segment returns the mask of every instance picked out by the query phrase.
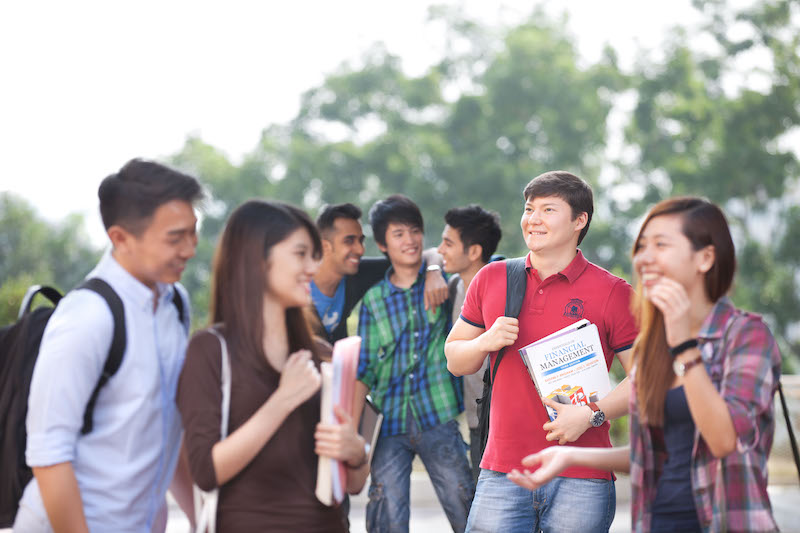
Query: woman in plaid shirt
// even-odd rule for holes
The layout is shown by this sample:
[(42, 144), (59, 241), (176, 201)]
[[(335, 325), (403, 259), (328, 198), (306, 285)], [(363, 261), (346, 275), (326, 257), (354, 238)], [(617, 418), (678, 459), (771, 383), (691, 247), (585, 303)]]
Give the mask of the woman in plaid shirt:
[(632, 529), (637, 532), (687, 531), (778, 531), (767, 493), (767, 460), (774, 435), (773, 396), (780, 377), (780, 353), (772, 335), (759, 316), (736, 310), (726, 296), (735, 272), (734, 247), (724, 215), (718, 207), (701, 198), (683, 197), (666, 200), (653, 207), (644, 221), (634, 246), (633, 261), (639, 285), (634, 307), (641, 329), (634, 346), (630, 417), (631, 446), (609, 449), (553, 447), (524, 459), (525, 466), (540, 466), (535, 472), (513, 472), (508, 476), (519, 485), (532, 489), (551, 479), (568, 466), (581, 465), (631, 472), (631, 505)]

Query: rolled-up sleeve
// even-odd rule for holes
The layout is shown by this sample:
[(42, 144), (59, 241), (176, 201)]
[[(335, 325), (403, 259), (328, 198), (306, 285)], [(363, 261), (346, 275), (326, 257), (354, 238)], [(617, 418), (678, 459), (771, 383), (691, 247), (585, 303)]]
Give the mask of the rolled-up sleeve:
[(756, 445), (759, 438), (759, 416), (772, 408), (780, 364), (780, 354), (779, 349), (767, 325), (758, 317), (750, 315), (735, 326), (735, 331), (731, 331), (727, 350), (727, 362), (724, 370), (722, 395), (728, 407), (738, 439), (737, 445), (741, 453)]
[(28, 401), (26, 461), (30, 467), (48, 466), (75, 460), (76, 443), (83, 421), (83, 415), (92, 392), (97, 383), (109, 351), (113, 330), (113, 318), (106, 302), (96, 293), (86, 290), (71, 292), (61, 301), (51, 317), (45, 329), (33, 374)]
[(196, 484), (203, 490), (212, 490), (218, 486), (212, 456), (213, 446), (220, 441), (221, 401), (221, 350), (218, 338), (206, 330), (195, 334), (190, 341), (187, 350), (186, 357), (179, 381), (176, 400), (184, 426), (184, 441), (188, 456), (191, 474)]

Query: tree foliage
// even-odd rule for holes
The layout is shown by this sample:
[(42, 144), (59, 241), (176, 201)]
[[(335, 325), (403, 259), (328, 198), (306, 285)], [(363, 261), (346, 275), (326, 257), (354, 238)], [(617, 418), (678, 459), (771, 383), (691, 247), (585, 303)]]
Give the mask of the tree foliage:
[(78, 215), (71, 215), (59, 223), (51, 223), (40, 218), (29, 203), (9, 193), (0, 193), (0, 325), (15, 321), (20, 304), (28, 287), (33, 284), (52, 285), (63, 292), (78, 284), (92, 268), (99, 258), (99, 251), (91, 246), (83, 229), (83, 218)]
[[(366, 210), (378, 199), (399, 191), (418, 202), (425, 216), (427, 244), (438, 243), (446, 209), (475, 202), (501, 213), (504, 235), (499, 250), (512, 257), (525, 251), (518, 224), (524, 184), (543, 171), (560, 168), (579, 174), (594, 186), (596, 210), (591, 229), (581, 248), (589, 259), (630, 280), (630, 246), (639, 219), (650, 205), (673, 194), (703, 195), (723, 206), (733, 228), (740, 267), (733, 297), (739, 305), (764, 314), (780, 340), (785, 353), (800, 351), (800, 268), (800, 172), (796, 147), (800, 121), (800, 65), (797, 0), (768, 0), (735, 7), (726, 0), (695, 1), (704, 18), (700, 28), (676, 27), (657, 50), (641, 50), (633, 68), (621, 69), (614, 50), (608, 47), (594, 64), (580, 58), (566, 24), (537, 11), (514, 27), (488, 27), (453, 8), (432, 8), (432, 20), (446, 29), (446, 54), (428, 69), (413, 76), (405, 72), (400, 59), (378, 44), (357, 61), (346, 63), (302, 96), (299, 112), (290, 122), (265, 128), (254, 149), (237, 164), (199, 138), (190, 138), (170, 162), (200, 177), (211, 196), (203, 212), (198, 252), (184, 276), (199, 323), (205, 322), (213, 249), (226, 217), (244, 200), (255, 197), (279, 199), (304, 206), (314, 215), (322, 204), (350, 201)], [(611, 112), (623, 114), (622, 131), (611, 131)], [(610, 138), (622, 139), (620, 154), (607, 150)], [(632, 112), (625, 114), (623, 102), (633, 99)], [(26, 251), (12, 261), (26, 262)]]

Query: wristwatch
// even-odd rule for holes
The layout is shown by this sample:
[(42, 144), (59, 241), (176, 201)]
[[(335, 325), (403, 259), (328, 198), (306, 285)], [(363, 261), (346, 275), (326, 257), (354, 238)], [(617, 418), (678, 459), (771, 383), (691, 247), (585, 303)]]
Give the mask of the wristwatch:
[(676, 376), (681, 377), (685, 375), (688, 370), (695, 366), (702, 361), (702, 357), (703, 356), (699, 355), (692, 359), (686, 362), (683, 362), (676, 360), (673, 363), (673, 370)]
[(426, 267), (426, 272), (439, 271), (441, 271), (441, 266), (437, 264), (431, 264)]
[(604, 413), (595, 402), (590, 402), (588, 405), (592, 411), (590, 415), (589, 420), (590, 424), (594, 427), (600, 427), (604, 422), (606, 417)]

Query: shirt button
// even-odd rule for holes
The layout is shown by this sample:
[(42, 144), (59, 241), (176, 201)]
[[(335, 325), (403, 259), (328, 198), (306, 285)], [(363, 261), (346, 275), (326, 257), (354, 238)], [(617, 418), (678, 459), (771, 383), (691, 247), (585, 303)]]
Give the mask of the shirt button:
[(409, 376), (410, 379), (414, 379), (414, 375), (412, 372)]
[(541, 289), (538, 291), (540, 295), (543, 294), (543, 290)]
[(416, 361), (419, 357), (419, 356), (416, 352), (413, 356), (413, 357)]

